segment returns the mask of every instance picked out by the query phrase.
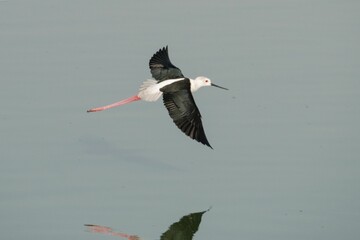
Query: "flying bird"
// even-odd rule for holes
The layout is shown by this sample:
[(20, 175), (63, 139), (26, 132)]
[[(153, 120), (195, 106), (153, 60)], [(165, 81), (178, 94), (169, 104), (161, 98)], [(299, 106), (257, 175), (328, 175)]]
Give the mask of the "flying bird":
[(163, 95), (163, 102), (168, 111), (169, 114), (176, 126), (189, 137), (211, 148), (212, 148), (205, 134), (201, 118), (200, 112), (194, 100), (192, 93), (205, 86), (212, 86), (227, 90), (229, 89), (217, 85), (211, 82), (209, 78), (202, 76), (197, 77), (194, 79), (188, 78), (183, 75), (180, 69), (171, 63), (168, 53), (168, 47), (166, 46), (156, 52), (149, 61), (149, 66), (153, 79), (146, 80), (140, 87), (138, 94), (118, 102), (108, 105), (87, 110), (87, 112), (95, 112), (104, 110), (136, 101), (141, 100), (152, 102), (157, 100)]

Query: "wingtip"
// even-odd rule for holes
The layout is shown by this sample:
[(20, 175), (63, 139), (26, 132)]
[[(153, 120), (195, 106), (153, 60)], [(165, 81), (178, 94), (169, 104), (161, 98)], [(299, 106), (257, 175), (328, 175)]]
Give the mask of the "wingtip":
[(212, 149), (213, 151), (214, 149), (210, 144), (205, 134), (205, 131), (204, 133), (204, 138), (202, 139), (196, 139), (196, 140)]
[(194, 140), (199, 141), (197, 142), (201, 143), (206, 146), (212, 149), (213, 151), (214, 149), (210, 144), (208, 140), (207, 140), (205, 135), (205, 139), (195, 139), (194, 137)]
[(167, 51), (168, 51), (168, 45), (167, 45), (163, 47), (161, 47), (158, 51), (158, 52)]
[(165, 46), (165, 48), (164, 46), (162, 50), (166, 52), (167, 54), (168, 52), (168, 45)]
[(204, 144), (213, 150), (215, 149), (208, 143), (206, 144)]

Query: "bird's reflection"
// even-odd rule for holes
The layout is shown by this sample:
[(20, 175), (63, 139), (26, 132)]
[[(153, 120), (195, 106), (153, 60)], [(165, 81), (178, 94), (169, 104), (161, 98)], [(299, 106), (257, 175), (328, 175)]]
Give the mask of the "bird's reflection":
[[(183, 216), (179, 221), (172, 224), (167, 231), (166, 231), (161, 235), (160, 240), (191, 240), (196, 232), (198, 231), (200, 223), (201, 223), (202, 215), (211, 209), (205, 211), (192, 213), (187, 215)], [(130, 235), (125, 233), (117, 232), (110, 228), (109, 227), (91, 224), (85, 224), (88, 231), (95, 233), (99, 233), (125, 238), (129, 240), (141, 240), (141, 238), (136, 235)]]
[(89, 224), (85, 224), (86, 228), (87, 226), (88, 231), (95, 233), (100, 233), (115, 236), (123, 238), (127, 238), (129, 240), (140, 240), (140, 238), (136, 235), (129, 235), (125, 233), (117, 232), (110, 228), (105, 226)]
[(209, 211), (208, 210), (200, 212), (192, 213), (188, 215), (182, 217), (179, 221), (172, 224), (167, 231), (162, 234), (160, 239), (163, 240), (190, 240), (192, 239), (194, 234), (198, 231), (200, 223), (201, 223), (202, 216), (205, 212)]

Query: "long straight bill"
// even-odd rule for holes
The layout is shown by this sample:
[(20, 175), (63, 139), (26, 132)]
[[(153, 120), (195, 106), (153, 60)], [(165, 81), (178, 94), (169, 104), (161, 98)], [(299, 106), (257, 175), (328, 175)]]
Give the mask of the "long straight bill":
[(87, 112), (96, 112), (106, 110), (110, 108), (116, 107), (119, 106), (135, 101), (141, 100), (141, 98), (136, 95), (131, 97), (115, 103), (100, 107), (94, 108), (87, 110)]
[(229, 90), (228, 89), (215, 84), (211, 83), (211, 86), (217, 87), (225, 90)]

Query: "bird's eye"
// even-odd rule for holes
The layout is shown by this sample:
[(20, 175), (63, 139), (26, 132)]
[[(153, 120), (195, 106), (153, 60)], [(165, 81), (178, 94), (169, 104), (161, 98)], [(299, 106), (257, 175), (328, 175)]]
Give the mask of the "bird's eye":
[(206, 83), (208, 83), (208, 80), (205, 80)]

